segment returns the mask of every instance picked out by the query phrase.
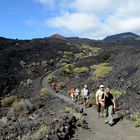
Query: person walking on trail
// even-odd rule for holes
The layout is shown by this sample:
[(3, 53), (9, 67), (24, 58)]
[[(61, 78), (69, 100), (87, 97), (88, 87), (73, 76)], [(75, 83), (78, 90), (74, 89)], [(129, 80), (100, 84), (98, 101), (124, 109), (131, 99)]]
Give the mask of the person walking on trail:
[(110, 92), (109, 88), (105, 88), (104, 93), (102, 96), (102, 98), (104, 101), (105, 108), (107, 112), (107, 120), (106, 118), (105, 123), (107, 123), (111, 126), (112, 126), (114, 122), (113, 123), (113, 118), (112, 113), (113, 115), (113, 108), (115, 111), (116, 106), (115, 102), (115, 98), (113, 96)]
[(96, 93), (96, 103), (97, 107), (98, 117), (103, 117), (104, 116), (103, 112), (104, 114), (104, 101), (102, 100), (102, 96), (104, 92), (104, 85), (100, 85), (100, 86)]
[(77, 87), (75, 90), (75, 96), (76, 102), (78, 102), (79, 104), (80, 96), (80, 91)]
[(75, 90), (75, 88), (73, 88), (68, 92), (71, 94), (72, 102), (74, 102)]
[(57, 85), (54, 81), (51, 85), (52, 90), (53, 90), (55, 93), (57, 89)]
[(87, 85), (84, 85), (84, 87), (81, 92), (83, 97), (83, 103), (84, 107), (86, 107), (88, 103), (88, 100), (89, 96), (88, 98), (89, 92), (87, 88)]

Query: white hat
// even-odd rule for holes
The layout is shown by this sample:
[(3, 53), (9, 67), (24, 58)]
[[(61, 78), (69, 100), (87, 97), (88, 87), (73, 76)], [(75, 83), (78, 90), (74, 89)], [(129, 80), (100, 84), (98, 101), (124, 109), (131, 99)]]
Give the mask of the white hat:
[(87, 85), (84, 85), (85, 88), (87, 88)]
[(104, 85), (100, 85), (100, 88), (104, 88)]

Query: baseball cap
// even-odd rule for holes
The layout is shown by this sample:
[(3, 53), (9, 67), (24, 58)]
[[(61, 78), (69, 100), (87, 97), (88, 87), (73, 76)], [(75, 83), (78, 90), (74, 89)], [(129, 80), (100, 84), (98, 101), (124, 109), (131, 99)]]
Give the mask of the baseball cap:
[(100, 85), (100, 88), (104, 88), (104, 85)]

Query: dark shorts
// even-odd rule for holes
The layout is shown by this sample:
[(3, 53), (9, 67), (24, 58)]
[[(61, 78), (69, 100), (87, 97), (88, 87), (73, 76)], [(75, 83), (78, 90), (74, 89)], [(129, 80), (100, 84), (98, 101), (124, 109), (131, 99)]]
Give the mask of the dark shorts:
[(83, 98), (84, 102), (88, 100), (88, 96), (84, 96)]

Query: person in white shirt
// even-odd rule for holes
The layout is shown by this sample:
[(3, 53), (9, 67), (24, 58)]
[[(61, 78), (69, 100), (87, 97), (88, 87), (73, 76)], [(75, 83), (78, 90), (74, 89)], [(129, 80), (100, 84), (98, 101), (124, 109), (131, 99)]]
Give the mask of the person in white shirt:
[(88, 97), (89, 93), (89, 92), (87, 88), (87, 85), (84, 85), (84, 87), (81, 92), (83, 97), (83, 103), (84, 107), (86, 107), (88, 103), (89, 95)]

